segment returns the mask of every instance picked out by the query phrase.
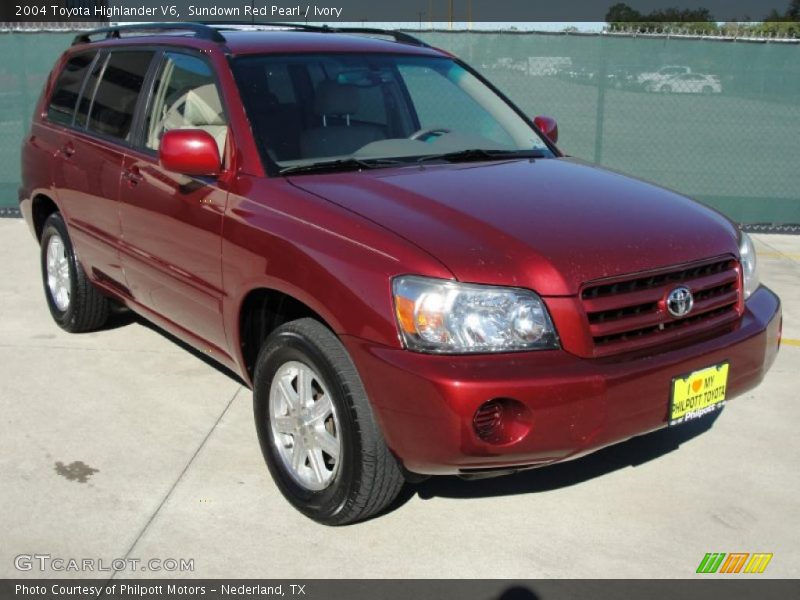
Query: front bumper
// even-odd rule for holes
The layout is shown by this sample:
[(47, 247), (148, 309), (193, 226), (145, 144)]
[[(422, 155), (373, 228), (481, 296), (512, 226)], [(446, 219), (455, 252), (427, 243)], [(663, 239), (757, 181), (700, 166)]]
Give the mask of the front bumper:
[[(666, 426), (672, 379), (724, 361), (731, 363), (726, 398), (731, 399), (758, 385), (773, 362), (778, 350), (781, 322), (780, 300), (769, 289), (762, 287), (747, 301), (743, 319), (712, 338), (660, 354), (634, 358), (619, 356), (602, 359), (582, 359), (561, 350), (495, 355), (455, 356), (427, 355), (379, 345), (357, 338), (343, 335), (343, 340), (360, 373), (388, 445), (409, 471), (424, 474), (451, 474), (493, 469), (538, 466), (568, 459)], [(482, 403), (493, 398), (511, 398), (523, 403), (531, 412), (534, 424), (529, 432), (516, 442), (500, 445), (483, 442), (473, 430), (473, 416)]]

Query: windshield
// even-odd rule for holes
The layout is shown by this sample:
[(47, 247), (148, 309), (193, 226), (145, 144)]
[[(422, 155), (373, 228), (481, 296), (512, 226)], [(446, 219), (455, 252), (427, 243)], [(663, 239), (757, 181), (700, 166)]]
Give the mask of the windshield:
[(281, 172), (313, 170), (315, 166), (335, 164), (347, 168), (374, 168), (441, 156), (443, 160), (508, 158), (515, 155), (548, 157), (553, 156), (545, 142), (513, 109), (479, 79), (454, 61), (446, 58), (379, 54), (307, 54), (288, 56), (246, 56), (234, 60), (234, 71), (257, 142), (267, 162)]

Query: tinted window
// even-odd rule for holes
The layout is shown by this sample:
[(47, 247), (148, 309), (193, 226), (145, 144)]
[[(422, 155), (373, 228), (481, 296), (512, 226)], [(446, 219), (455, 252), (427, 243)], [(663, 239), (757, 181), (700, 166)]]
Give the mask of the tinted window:
[(456, 69), (446, 71), (423, 64), (407, 64), (398, 67), (410, 95), (419, 120), (421, 129), (444, 127), (451, 130), (476, 132), (489, 139), (504, 145), (513, 146), (514, 142), (509, 134), (491, 114), (473, 97), (468, 94), (458, 93), (458, 82), (465, 76)]
[(293, 84), (288, 69), (286, 65), (277, 64), (269, 66), (271, 67), (265, 70), (266, 84), (271, 93), (274, 94), (279, 103), (292, 103), (296, 101)]
[[(301, 54), (294, 56), (250, 56), (234, 59), (233, 68), (257, 142), (268, 165), (283, 168), (315, 164), (324, 158), (354, 156), (360, 158), (405, 158), (410, 161), (420, 157), (472, 149), (523, 151), (538, 150), (545, 156), (551, 155), (543, 140), (509, 105), (478, 78), (450, 59), (397, 55), (333, 54)], [(291, 84), (294, 92), (276, 92)]]
[(223, 154), (227, 132), (227, 121), (211, 69), (205, 61), (197, 57), (178, 53), (167, 53), (160, 70), (154, 88), (154, 94), (146, 118), (146, 132), (145, 145), (149, 148), (158, 150), (163, 132), (175, 129), (203, 129), (213, 136), (217, 142), (221, 155)]
[[(396, 107), (400, 101), (399, 90), (392, 76), (384, 71), (379, 77), (385, 85), (380, 85), (376, 78), (379, 70), (368, 74), (361, 64), (351, 70), (335, 61), (322, 60), (317, 64), (312, 63), (308, 65), (308, 71), (315, 90), (319, 90), (322, 83), (326, 81), (334, 81), (346, 85), (352, 85), (351, 92), (359, 97), (354, 112), (350, 115), (353, 120), (380, 125), (388, 125), (386, 102), (392, 102)], [(394, 100), (389, 98), (395, 96)]]
[(354, 119), (365, 122), (383, 125), (387, 124), (386, 96), (382, 87), (378, 86), (359, 88), (359, 104), (358, 109), (353, 115)]
[(95, 63), (84, 85), (82, 94), (77, 106), (74, 125), (81, 128), (85, 127), (87, 122), (89, 112), (93, 96), (108, 57), (108, 55), (103, 55)]
[(71, 124), (74, 110), (81, 90), (81, 86), (95, 56), (94, 52), (75, 55), (67, 63), (58, 78), (49, 104), (47, 116), (50, 121), (61, 124)]
[(146, 51), (119, 51), (111, 54), (93, 99), (88, 127), (89, 130), (120, 139), (129, 139), (133, 117), (138, 96), (154, 52)]

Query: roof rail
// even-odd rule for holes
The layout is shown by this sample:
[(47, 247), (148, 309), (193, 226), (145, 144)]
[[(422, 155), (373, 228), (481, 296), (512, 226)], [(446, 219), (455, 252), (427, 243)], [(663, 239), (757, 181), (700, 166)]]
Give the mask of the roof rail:
[(324, 33), (347, 33), (388, 36), (399, 42), (424, 47), (429, 47), (425, 42), (407, 33), (393, 30), (374, 28), (352, 27), (336, 27), (279, 22), (214, 21), (216, 22), (172, 22), (125, 24), (86, 31), (76, 35), (73, 41), (73, 45), (92, 42), (92, 36), (106, 34), (102, 39), (114, 39), (122, 37), (122, 33), (129, 32), (139, 32), (146, 33), (170, 31), (184, 31), (193, 33), (196, 38), (221, 43), (226, 41), (221, 31), (230, 30), (235, 30), (235, 26), (255, 28), (261, 27), (280, 28), (302, 31)]
[(202, 23), (192, 22), (164, 22), (162, 23), (146, 23), (123, 25), (101, 28), (83, 32), (74, 37), (72, 44), (90, 43), (95, 35), (105, 34), (104, 39), (120, 38), (122, 33), (130, 31), (141, 32), (184, 31), (193, 33), (196, 38), (225, 43), (225, 39), (216, 28)]
[(349, 33), (388, 36), (399, 42), (428, 48), (428, 44), (412, 35), (400, 31), (376, 28), (354, 27), (333, 27), (326, 25), (317, 25), (301, 24), (286, 22), (214, 21), (216, 22), (204, 22), (204, 25), (223, 31), (227, 30), (236, 30), (232, 26), (248, 27), (256, 29), (260, 26), (265, 27), (290, 29), (300, 31), (323, 33)]

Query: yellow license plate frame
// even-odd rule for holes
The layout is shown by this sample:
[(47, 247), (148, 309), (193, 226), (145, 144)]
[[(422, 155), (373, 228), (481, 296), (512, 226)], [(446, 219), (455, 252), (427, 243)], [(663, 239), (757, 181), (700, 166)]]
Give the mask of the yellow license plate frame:
[(671, 389), (669, 412), (669, 425), (675, 425), (698, 418), (722, 408), (726, 401), (727, 384), (730, 370), (730, 363), (726, 361), (693, 372), (687, 375), (673, 378)]

